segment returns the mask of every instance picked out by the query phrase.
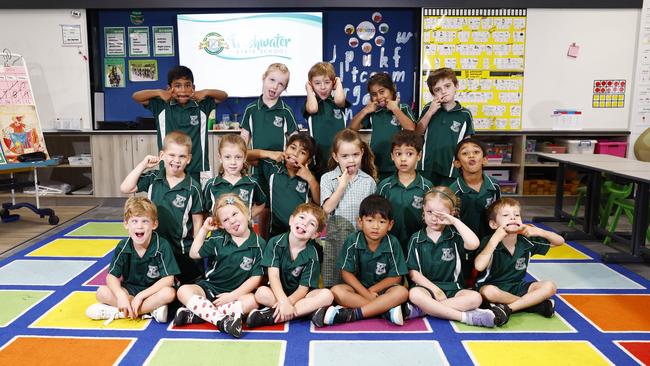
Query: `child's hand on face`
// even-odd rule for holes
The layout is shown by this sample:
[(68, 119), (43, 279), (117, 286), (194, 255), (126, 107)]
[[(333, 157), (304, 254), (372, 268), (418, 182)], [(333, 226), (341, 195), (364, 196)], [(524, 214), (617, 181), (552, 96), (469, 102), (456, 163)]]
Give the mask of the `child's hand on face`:
[(306, 91), (308, 96), (313, 95), (315, 95), (315, 93), (311, 84), (308, 80), (305, 85), (305, 89)]
[(283, 161), (285, 158), (284, 152), (278, 151), (269, 151), (267, 155), (268, 158), (275, 161), (279, 163)]
[(213, 218), (214, 217), (207, 217), (202, 226), (203, 229), (208, 232), (217, 230), (218, 228)]
[(441, 98), (434, 96), (433, 100), (432, 100), (428, 111), (426, 112), (430, 115), (431, 115), (435, 114), (441, 107), (442, 103), (442, 98)]
[(434, 211), (434, 214), (440, 224), (447, 225), (453, 225), (455, 221), (455, 217), (449, 214), (442, 212), (438, 211)]
[(342, 87), (342, 83), (340, 78), (338, 77), (336, 77), (334, 81), (333, 90), (335, 90), (340, 87)]
[(374, 113), (378, 108), (378, 103), (371, 100), (368, 103), (364, 108), (367, 114)]
[(309, 169), (306, 165), (298, 165), (298, 169), (296, 173), (296, 177), (297, 176), (308, 182), (313, 178), (313, 175)]
[(399, 108), (399, 104), (400, 100), (398, 96), (396, 99), (397, 100), (388, 100), (386, 106), (387, 109), (393, 112), (396, 112)]
[(200, 90), (198, 91), (194, 91), (190, 96), (190, 98), (198, 102), (202, 101), (203, 100), (207, 97), (207, 92), (204, 90)]
[(538, 237), (542, 235), (544, 230), (534, 226), (524, 225), (522, 225), (522, 226), (518, 233), (522, 235), (530, 238), (531, 237)]
[(166, 90), (161, 91), (160, 96), (159, 96), (163, 101), (168, 102), (172, 99), (173, 95), (172, 90), (173, 89), (169, 88)]
[(504, 239), (508, 234), (508, 233), (506, 230), (505, 226), (499, 226), (495, 231), (493, 235), (493, 237), (495, 237), (500, 241)]
[(347, 183), (348, 185), (350, 179), (350, 175), (348, 171), (348, 169), (343, 169), (343, 171), (341, 175), (337, 177), (338, 182), (339, 186), (347, 186)]
[(160, 160), (160, 158), (156, 156), (150, 155), (146, 155), (142, 162), (142, 164), (144, 164), (144, 169), (149, 169), (157, 166)]

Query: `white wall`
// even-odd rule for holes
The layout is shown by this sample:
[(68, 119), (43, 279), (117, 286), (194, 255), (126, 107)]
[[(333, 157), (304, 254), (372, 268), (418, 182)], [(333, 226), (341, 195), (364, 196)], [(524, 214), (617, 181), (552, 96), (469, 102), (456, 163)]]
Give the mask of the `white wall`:
[[(86, 11), (79, 9), (80, 17), (74, 17), (69, 9), (33, 10), (9, 10), (3, 9), (0, 13), (0, 51), (7, 48), (13, 53), (21, 54), (25, 59), (28, 67), (37, 108), (43, 129), (53, 129), (55, 117), (71, 117), (82, 118), (83, 122), (82, 128), (90, 129), (92, 124), (91, 113), (89, 63), (79, 54), (88, 55), (88, 46), (86, 30)], [(70, 25), (81, 24), (83, 47), (62, 47), (61, 24)]]
[[(528, 9), (527, 18), (523, 111), (523, 130), (551, 130), (553, 125), (550, 116), (554, 109), (575, 109), (583, 111), (583, 130), (628, 130), (632, 100), (632, 91), (640, 9)], [(594, 79), (627, 79), (625, 108), (591, 108), (592, 93)], [(580, 46), (579, 56), (575, 59), (567, 56), (568, 46), (574, 42)]]

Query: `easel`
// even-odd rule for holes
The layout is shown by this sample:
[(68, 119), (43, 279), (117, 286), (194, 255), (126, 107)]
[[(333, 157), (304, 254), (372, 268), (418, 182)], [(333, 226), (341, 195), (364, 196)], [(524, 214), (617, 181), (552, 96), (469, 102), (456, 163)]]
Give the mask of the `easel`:
[[(11, 179), (0, 180), (0, 190), (10, 190), (11, 194), (11, 202), (3, 203), (0, 212), (0, 220), (5, 223), (15, 221), (21, 217), (17, 214), (11, 214), (9, 210), (16, 210), (22, 208), (28, 208), (42, 218), (48, 216), (48, 224), (55, 225), (59, 222), (59, 218), (55, 214), (54, 210), (40, 207), (38, 176), (37, 168), (56, 165), (58, 164), (58, 160), (50, 159), (43, 161), (0, 164), (0, 174), (9, 174)], [(32, 182), (19, 182), (15, 179), (14, 173), (32, 171), (34, 174), (34, 183), (36, 205), (25, 202), (16, 202), (15, 189), (30, 186)], [(19, 61), (27, 74), (27, 67), (22, 55), (10, 53), (8, 49), (4, 49), (0, 56), (4, 59), (3, 65), (5, 68), (15, 66)], [(28, 74), (27, 78), (29, 85), (29, 91), (33, 96)]]

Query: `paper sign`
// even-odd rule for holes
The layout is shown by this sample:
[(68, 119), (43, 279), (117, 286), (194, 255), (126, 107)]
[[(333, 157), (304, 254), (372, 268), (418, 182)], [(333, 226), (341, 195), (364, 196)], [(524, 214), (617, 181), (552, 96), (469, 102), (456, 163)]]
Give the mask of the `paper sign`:
[(125, 31), (124, 27), (104, 27), (106, 57), (126, 57), (125, 40)]
[(81, 29), (81, 25), (61, 25), (62, 35), (62, 46), (82, 46)]
[(150, 57), (149, 44), (149, 27), (128, 27), (129, 41), (129, 57)]

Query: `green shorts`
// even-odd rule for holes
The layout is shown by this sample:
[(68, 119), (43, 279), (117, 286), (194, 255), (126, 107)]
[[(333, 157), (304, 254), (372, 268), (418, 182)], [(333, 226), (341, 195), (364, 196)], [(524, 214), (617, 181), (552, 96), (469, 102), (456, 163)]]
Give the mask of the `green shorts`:
[(201, 278), (204, 274), (204, 267), (202, 259), (196, 260), (192, 259), (187, 255), (174, 253), (175, 259), (178, 265), (181, 273), (175, 276), (181, 284), (192, 284)]
[(197, 282), (196, 281), (196, 285), (202, 288), (205, 293), (207, 299), (211, 302), (215, 300), (219, 294), (224, 293), (215, 286), (207, 280), (204, 279)]
[[(445, 294), (446, 298), (453, 298), (462, 289), (458, 284), (448, 283), (435, 283), (435, 285), (439, 287)], [(428, 292), (431, 296), (431, 297), (435, 299), (435, 296), (431, 290), (423, 286), (417, 285), (411, 287), (413, 288), (417, 287), (422, 288)]]
[(145, 290), (147, 287), (140, 286), (124, 283), (122, 283), (122, 287), (126, 289), (129, 295), (134, 296), (135, 296), (139, 293)]
[(524, 295), (528, 292), (530, 286), (537, 281), (523, 281), (518, 283), (493, 283), (493, 285), (504, 291), (520, 297)]

